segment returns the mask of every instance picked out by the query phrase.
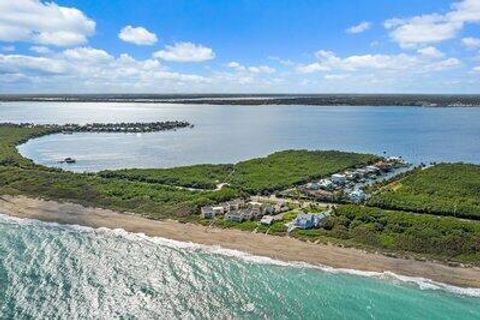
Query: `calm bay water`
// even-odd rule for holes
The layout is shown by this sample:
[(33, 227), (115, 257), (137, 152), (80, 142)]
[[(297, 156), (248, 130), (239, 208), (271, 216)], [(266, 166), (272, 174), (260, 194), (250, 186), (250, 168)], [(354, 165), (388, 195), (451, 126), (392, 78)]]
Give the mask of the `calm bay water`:
[[(460, 161), (480, 163), (480, 108), (341, 107), (285, 106), (244, 106), (164, 105), (125, 103), (21, 103), (0, 103), (0, 122), (69, 123), (186, 120), (194, 124), (196, 128), (175, 131), (143, 134), (94, 134), (82, 133), (70, 135), (54, 135), (32, 140), (19, 147), (21, 153), (41, 164), (52, 166), (58, 166), (77, 171), (94, 171), (130, 167), (167, 167), (203, 163), (223, 163), (234, 162), (264, 155), (281, 149), (334, 149), (382, 154), (383, 150), (392, 155), (401, 155), (412, 162), (449, 161), (453, 162)], [(61, 165), (56, 162), (67, 157), (78, 159), (75, 165)]]
[[(480, 298), (450, 292), (432, 285), (422, 285), (422, 290), (417, 284), (401, 282), (392, 278), (376, 278), (329, 272), (303, 266), (290, 265), (263, 258), (248, 256), (235, 252), (131, 234), (124, 231), (55, 225), (34, 221), (13, 219), (0, 215), (0, 318), (11, 319), (115, 319), (346, 319), (480, 319)], [(467, 294), (480, 295), (480, 290), (464, 290)]]
[[(413, 279), (398, 278), (392, 275), (368, 276), (278, 262), (235, 252), (131, 234), (121, 230), (93, 229), (14, 219), (0, 215), (0, 318), (63, 319), (153, 319), (200, 319), (204, 318), (235, 319), (480, 319), (480, 290), (456, 288)], [(412, 161), (463, 161), (480, 163), (480, 109), (445, 109), (415, 108), (271, 106), (263, 107), (197, 106), (132, 104), (1, 103), (0, 108), (0, 122), (68, 123), (135, 121), (187, 120), (195, 124), (195, 129), (137, 135), (115, 134), (89, 134), (55, 135), (33, 140), (19, 147), (23, 154), (42, 164), (55, 165), (57, 160), (71, 156), (79, 161), (69, 169), (87, 171), (125, 167), (165, 167), (208, 162), (234, 162), (289, 148), (336, 149), (401, 155)]]

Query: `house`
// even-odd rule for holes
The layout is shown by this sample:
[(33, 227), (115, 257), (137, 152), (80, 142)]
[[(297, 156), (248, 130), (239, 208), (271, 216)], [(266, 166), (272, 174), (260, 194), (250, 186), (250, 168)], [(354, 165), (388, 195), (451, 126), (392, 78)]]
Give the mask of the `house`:
[(330, 209), (319, 214), (315, 214), (314, 216), (315, 222), (315, 227), (318, 227), (322, 225), (327, 218), (331, 215), (331, 213)]
[(332, 190), (334, 187), (334, 183), (329, 179), (323, 179), (319, 181), (320, 188), (326, 190)]
[(319, 183), (315, 183), (311, 182), (312, 183), (307, 183), (305, 187), (308, 189), (313, 190), (317, 190), (321, 188), (321, 185)]
[(366, 176), (368, 173), (368, 171), (366, 169), (360, 168), (356, 170), (355, 169), (355, 173), (356, 173), (358, 177), (362, 178)]
[(380, 169), (376, 166), (371, 165), (364, 168), (366, 169), (368, 173), (373, 174), (378, 174), (380, 171)]
[(286, 203), (277, 203), (274, 207), (274, 212), (277, 213), (281, 213), (289, 210), (289, 208), (284, 204)]
[(244, 200), (240, 199), (236, 199), (228, 202), (229, 206), (230, 206), (230, 210), (238, 210), (244, 207), (245, 203)]
[(245, 220), (244, 216), (241, 212), (237, 211), (230, 211), (225, 215), (224, 219), (228, 221), (238, 222), (242, 222)]
[[(224, 206), (216, 206), (212, 208), (212, 210), (214, 215), (224, 215), (226, 211)], [(230, 211), (229, 209), (228, 211)]]
[(275, 213), (275, 208), (272, 206), (269, 205), (267, 206), (263, 209), (263, 214), (266, 215), (264, 214), (270, 215), (274, 213)]
[(213, 208), (210, 206), (205, 206), (201, 208), (201, 214), (203, 218), (210, 219), (215, 217), (215, 213), (213, 212)]
[(315, 219), (313, 214), (299, 213), (292, 223), (294, 226), (303, 229), (310, 229), (315, 227)]
[(274, 217), (270, 215), (267, 215), (263, 216), (260, 222), (261, 224), (270, 226), (271, 225), (272, 225), (274, 221)]
[(263, 204), (259, 202), (255, 201), (251, 201), (249, 202), (248, 203), (248, 207), (253, 208), (262, 208), (263, 206)]
[(349, 196), (348, 194), (350, 201), (351, 201), (355, 203), (360, 203), (364, 201), (365, 199), (365, 193), (360, 189), (356, 189), (349, 193)]
[(343, 174), (342, 174), (336, 173), (338, 174), (333, 174), (331, 177), (332, 182), (339, 185), (342, 185), (346, 183), (346, 176)]
[(358, 179), (359, 177), (358, 173), (353, 171), (346, 171), (345, 174), (346, 178), (351, 181)]

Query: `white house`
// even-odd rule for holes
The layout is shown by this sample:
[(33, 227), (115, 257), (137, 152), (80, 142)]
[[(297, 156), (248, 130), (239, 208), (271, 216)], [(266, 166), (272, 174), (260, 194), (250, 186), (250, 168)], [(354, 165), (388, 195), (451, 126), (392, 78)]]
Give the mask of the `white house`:
[(261, 224), (270, 226), (270, 224), (271, 226), (274, 220), (274, 217), (270, 215), (266, 215), (264, 216), (263, 216), (260, 222)]
[(361, 189), (357, 189), (351, 192), (350, 191), (349, 197), (352, 202), (357, 203), (363, 202), (365, 199), (365, 194)]
[(225, 208), (222, 206), (215, 206), (217, 207), (213, 207), (212, 210), (214, 215), (224, 215), (225, 213)]
[(329, 179), (321, 179), (319, 182), (320, 188), (326, 190), (330, 190), (334, 188), (334, 183)]

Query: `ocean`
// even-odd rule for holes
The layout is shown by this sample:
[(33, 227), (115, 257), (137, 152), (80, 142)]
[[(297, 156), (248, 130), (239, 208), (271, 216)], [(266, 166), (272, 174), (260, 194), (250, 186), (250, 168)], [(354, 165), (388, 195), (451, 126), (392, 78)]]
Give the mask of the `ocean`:
[(287, 263), (215, 247), (209, 247), (134, 234), (121, 230), (97, 229), (75, 226), (65, 226), (31, 220), (23, 220), (0, 215), (0, 318), (5, 319), (464, 319), (480, 319), (480, 289), (464, 289), (436, 284), (420, 279), (414, 279), (385, 274), (362, 273), (351, 270), (337, 270), (329, 268), (317, 268), (299, 263)]
[[(296, 262), (287, 263), (230, 250), (149, 237), (124, 231), (59, 225), (30, 220), (22, 220), (0, 215), (0, 318), (5, 319), (480, 319), (480, 289), (454, 287), (421, 279), (409, 278), (387, 273), (380, 274), (315, 267)], [(41, 164), (58, 166), (57, 160), (70, 156), (77, 159), (77, 163), (66, 168), (75, 171), (91, 171), (127, 167), (165, 167), (208, 162), (235, 162), (287, 148), (334, 149), (401, 155), (413, 162), (446, 161), (460, 161), (480, 163), (480, 108), (409, 108), (387, 107), (231, 106), (197, 106), (106, 103), (0, 103), (0, 122), (68, 123), (135, 121), (187, 120), (196, 125), (193, 129), (137, 135), (115, 134), (88, 134), (54, 135), (32, 140), (18, 148), (23, 154)]]

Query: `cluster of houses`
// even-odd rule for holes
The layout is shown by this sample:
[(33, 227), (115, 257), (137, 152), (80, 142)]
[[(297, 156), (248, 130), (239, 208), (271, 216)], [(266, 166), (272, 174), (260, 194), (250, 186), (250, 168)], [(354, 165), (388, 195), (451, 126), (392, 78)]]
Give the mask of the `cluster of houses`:
[(275, 221), (275, 216), (289, 210), (285, 203), (279, 203), (272, 205), (256, 201), (246, 201), (243, 199), (237, 199), (226, 202), (213, 206), (205, 206), (201, 208), (202, 217), (209, 219), (219, 216), (223, 216), (226, 221), (241, 222), (249, 220), (261, 220), (261, 223), (269, 225)]
[(374, 165), (370, 165), (355, 169), (333, 174), (329, 178), (325, 178), (315, 182), (311, 182), (301, 187), (300, 189), (305, 194), (324, 201), (334, 201), (339, 200), (337, 195), (341, 192), (342, 200), (347, 200), (356, 203), (364, 202), (366, 196), (360, 186), (374, 181), (379, 177), (399, 167), (405, 166), (405, 162), (401, 158), (393, 157), (388, 157), (376, 162)]

